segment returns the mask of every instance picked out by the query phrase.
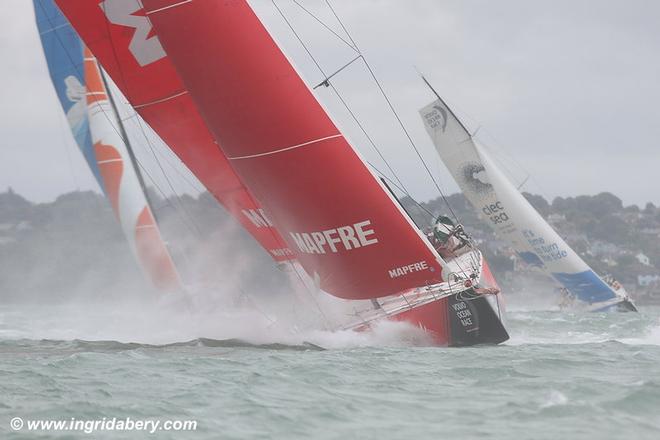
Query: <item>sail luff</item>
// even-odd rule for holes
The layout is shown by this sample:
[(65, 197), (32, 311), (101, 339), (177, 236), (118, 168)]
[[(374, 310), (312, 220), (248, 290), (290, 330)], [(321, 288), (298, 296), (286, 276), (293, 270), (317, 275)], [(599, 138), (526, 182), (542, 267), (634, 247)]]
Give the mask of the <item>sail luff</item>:
[(200, 2), (144, 1), (145, 10), (168, 57), (172, 62), (218, 143), (241, 179), (265, 208), (289, 245), (296, 249), (301, 264), (322, 290), (345, 299), (366, 299), (393, 294), (408, 289), (442, 281), (440, 259), (340, 132), (245, 1), (224, 2)]

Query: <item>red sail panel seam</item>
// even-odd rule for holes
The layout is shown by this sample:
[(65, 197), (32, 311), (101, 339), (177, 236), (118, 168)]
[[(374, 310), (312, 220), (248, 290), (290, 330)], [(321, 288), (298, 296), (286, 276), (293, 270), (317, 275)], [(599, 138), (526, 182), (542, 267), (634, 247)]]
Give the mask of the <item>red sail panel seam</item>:
[(165, 102), (183, 95), (187, 94), (189, 92), (186, 90), (180, 92), (163, 98), (142, 104), (139, 104), (133, 105), (134, 109), (138, 110), (137, 109), (157, 104)]
[(342, 137), (341, 133), (340, 134), (332, 135), (299, 144), (284, 148), (267, 152), (250, 155), (234, 157), (229, 157), (230, 160), (238, 160), (247, 159), (265, 156), (287, 151), (310, 145), (335, 138)]
[(184, 4), (189, 3), (193, 0), (184, 0), (170, 5), (159, 8), (152, 11), (147, 11), (145, 7), (145, 14), (148, 15), (163, 11), (172, 8), (183, 5)]

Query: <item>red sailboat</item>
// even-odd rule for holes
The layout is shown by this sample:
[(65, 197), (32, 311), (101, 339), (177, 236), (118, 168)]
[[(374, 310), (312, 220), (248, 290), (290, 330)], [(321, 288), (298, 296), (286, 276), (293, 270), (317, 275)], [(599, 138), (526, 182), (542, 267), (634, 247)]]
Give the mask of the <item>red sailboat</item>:
[[(509, 338), (500, 319), (498, 300), (492, 289), (483, 289), (492, 279), (477, 248), (442, 257), (404, 211), (389, 190), (374, 175), (328, 115), (264, 27), (246, 1), (142, 0), (143, 9), (137, 2), (110, 0), (83, 3), (67, 0), (58, 0), (59, 6), (136, 109), (200, 179), (237, 218), (255, 216), (242, 224), (276, 257), (273, 249), (284, 249), (282, 258), (294, 257), (319, 291), (356, 303), (358, 320), (343, 327), (367, 328), (380, 319), (404, 320), (428, 330), (437, 344), (457, 346), (501, 342)], [(268, 237), (254, 225), (260, 222)]]

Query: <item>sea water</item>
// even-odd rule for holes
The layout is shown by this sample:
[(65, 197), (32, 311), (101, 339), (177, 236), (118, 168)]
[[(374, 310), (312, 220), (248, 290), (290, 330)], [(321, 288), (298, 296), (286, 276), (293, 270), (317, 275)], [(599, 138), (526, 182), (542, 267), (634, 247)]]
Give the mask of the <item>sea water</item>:
[[(499, 346), (463, 348), (425, 347), (425, 338), (415, 329), (399, 324), (384, 324), (372, 334), (314, 331), (290, 335), (239, 319), (243, 326), (215, 319), (190, 321), (169, 316), (153, 317), (147, 310), (131, 313), (109, 307), (90, 310), (50, 307), (18, 308), (4, 305), (0, 310), (0, 439), (69, 438), (240, 439), (244, 438), (385, 439), (463, 439), (467, 438), (536, 439), (660, 439), (660, 308), (640, 307), (640, 313), (565, 313), (554, 311), (509, 311), (508, 322), (511, 340)], [(131, 430), (27, 431), (27, 420), (114, 420), (196, 421), (195, 430)], [(10, 424), (18, 416), (24, 427), (15, 431)]]

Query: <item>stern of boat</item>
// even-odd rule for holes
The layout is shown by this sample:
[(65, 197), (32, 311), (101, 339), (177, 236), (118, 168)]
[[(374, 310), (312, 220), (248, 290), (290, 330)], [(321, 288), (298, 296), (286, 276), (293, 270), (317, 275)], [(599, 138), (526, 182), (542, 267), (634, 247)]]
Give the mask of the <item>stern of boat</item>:
[(496, 295), (482, 295), (475, 293), (474, 288), (415, 307), (392, 316), (389, 318), (395, 321), (407, 322), (422, 328), (430, 334), (436, 344), (443, 346), (461, 347), (485, 344), (499, 344), (509, 339), (508, 333), (504, 325), (497, 301)]
[(462, 347), (483, 344), (498, 344), (510, 339), (503, 320), (503, 299), (496, 282), (480, 252), (476, 250), (448, 262), (446, 282), (440, 284), (414, 289), (377, 300), (377, 307), (359, 315), (361, 322), (345, 327), (360, 330), (367, 330), (374, 323), (383, 319), (409, 323), (426, 331), (432, 338), (435, 344), (441, 346)]

